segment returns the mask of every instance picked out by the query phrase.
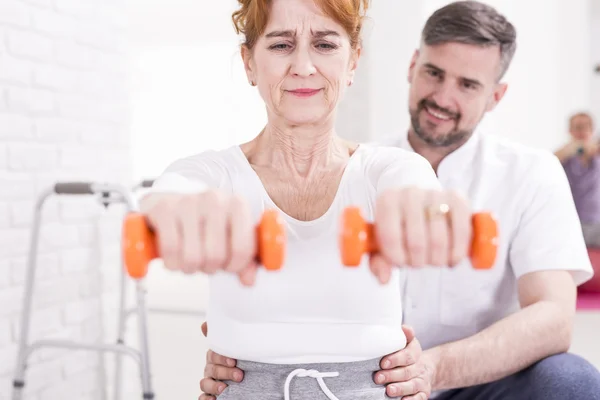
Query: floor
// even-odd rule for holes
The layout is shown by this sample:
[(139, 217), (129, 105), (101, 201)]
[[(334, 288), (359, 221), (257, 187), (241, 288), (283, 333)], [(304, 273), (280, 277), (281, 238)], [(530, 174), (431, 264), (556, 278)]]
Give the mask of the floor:
[(576, 315), (574, 336), (573, 340), (573, 344), (571, 348), (571, 352), (580, 355), (589, 361), (599, 369), (600, 369), (600, 311), (581, 311)]

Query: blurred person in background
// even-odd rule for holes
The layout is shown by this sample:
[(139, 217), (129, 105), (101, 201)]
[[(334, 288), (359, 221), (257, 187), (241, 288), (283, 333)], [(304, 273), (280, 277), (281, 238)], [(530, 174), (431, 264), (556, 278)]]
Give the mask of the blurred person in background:
[(594, 122), (590, 114), (583, 112), (572, 115), (569, 121), (569, 130), (570, 140), (555, 153), (563, 166), (567, 176), (580, 220), (585, 241), (588, 247), (600, 247), (600, 141), (594, 134)]

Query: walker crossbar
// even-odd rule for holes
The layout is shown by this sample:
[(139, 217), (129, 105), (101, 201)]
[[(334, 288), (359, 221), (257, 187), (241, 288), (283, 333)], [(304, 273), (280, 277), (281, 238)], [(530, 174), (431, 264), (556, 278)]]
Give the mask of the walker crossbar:
[(130, 347), (120, 344), (91, 344), (81, 343), (65, 340), (38, 340), (30, 345), (24, 357), (28, 358), (37, 350), (45, 348), (58, 348), (80, 350), (96, 351), (102, 353), (106, 352), (119, 353), (130, 356), (136, 363), (141, 364), (141, 357), (140, 352)]

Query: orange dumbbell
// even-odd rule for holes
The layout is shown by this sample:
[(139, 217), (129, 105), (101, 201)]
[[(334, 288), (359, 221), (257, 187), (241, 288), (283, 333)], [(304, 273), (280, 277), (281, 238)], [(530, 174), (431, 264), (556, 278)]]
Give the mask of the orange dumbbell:
[[(340, 248), (342, 261), (345, 266), (358, 266), (364, 253), (371, 254), (375, 253), (379, 251), (379, 247), (375, 237), (374, 225), (365, 221), (359, 209), (355, 207), (349, 207), (344, 210), (342, 221), (342, 231), (340, 235)], [(497, 254), (498, 231), (496, 219), (489, 213), (482, 213), (474, 213), (472, 219), (473, 232), (470, 253), (470, 258), (474, 269), (490, 269), (494, 265)]]
[[(160, 257), (158, 252), (155, 234), (149, 227), (145, 215), (138, 213), (132, 213), (125, 217), (122, 234), (123, 254), (125, 267), (130, 277), (137, 279), (143, 278), (147, 275), (149, 263)], [(256, 260), (268, 270), (279, 270), (284, 263), (286, 239), (284, 225), (278, 213), (274, 210), (266, 210), (256, 228), (257, 250)]]

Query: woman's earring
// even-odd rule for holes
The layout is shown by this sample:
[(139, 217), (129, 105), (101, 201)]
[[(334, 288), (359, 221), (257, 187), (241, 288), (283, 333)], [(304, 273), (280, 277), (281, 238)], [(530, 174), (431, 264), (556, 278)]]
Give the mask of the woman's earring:
[(255, 82), (252, 80), (250, 82), (251, 86), (256, 86)]
[(353, 82), (354, 81), (350, 80), (349, 79), (348, 86), (352, 86)]

